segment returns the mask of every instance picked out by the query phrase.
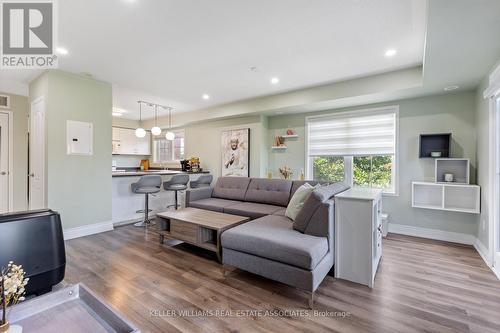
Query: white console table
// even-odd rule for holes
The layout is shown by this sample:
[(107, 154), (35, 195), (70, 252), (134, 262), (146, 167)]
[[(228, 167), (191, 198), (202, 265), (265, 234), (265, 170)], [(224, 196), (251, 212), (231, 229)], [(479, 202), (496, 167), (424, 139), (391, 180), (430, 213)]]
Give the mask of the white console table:
[(335, 196), (335, 209), (336, 213), (335, 224), (335, 261), (334, 265), (335, 277), (366, 285), (372, 288), (375, 276), (382, 253), (382, 232), (381, 223), (382, 201), (382, 190), (377, 189), (359, 188), (352, 188)]

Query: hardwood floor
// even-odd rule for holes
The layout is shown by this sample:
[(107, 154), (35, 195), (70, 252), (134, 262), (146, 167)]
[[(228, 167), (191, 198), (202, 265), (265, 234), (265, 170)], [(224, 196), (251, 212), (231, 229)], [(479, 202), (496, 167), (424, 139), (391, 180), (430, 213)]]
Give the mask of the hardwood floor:
[[(238, 270), (229, 273), (224, 277), (213, 253), (183, 244), (173, 247), (159, 245), (157, 235), (145, 233), (143, 229), (126, 226), (114, 231), (68, 241), (66, 283), (82, 282), (99, 294), (144, 332), (479, 332), (500, 332), (500, 283), (472, 247), (391, 234), (384, 240), (382, 261), (372, 290), (364, 286), (327, 277), (317, 292), (315, 307), (324, 316), (314, 316), (312, 311), (307, 310), (307, 295), (302, 291)], [(180, 316), (168, 312), (173, 311), (226, 311), (217, 316)], [(265, 316), (267, 309), (273, 316)], [(249, 314), (244, 310), (256, 310)], [(290, 310), (279, 314), (278, 310)]]

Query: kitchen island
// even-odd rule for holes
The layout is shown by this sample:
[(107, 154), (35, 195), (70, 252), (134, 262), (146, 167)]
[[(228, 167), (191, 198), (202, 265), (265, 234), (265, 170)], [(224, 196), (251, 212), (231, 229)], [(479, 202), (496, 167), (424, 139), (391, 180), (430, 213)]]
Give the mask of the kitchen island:
[[(191, 180), (195, 180), (203, 174), (209, 174), (209, 171), (197, 172), (187, 172), (172, 170), (152, 170), (148, 171), (112, 171), (112, 221), (114, 226), (137, 222), (143, 218), (143, 213), (136, 213), (137, 210), (144, 209), (144, 195), (136, 194), (132, 193), (131, 188), (131, 184), (138, 181), (142, 175), (160, 175), (164, 182), (170, 180), (173, 175), (180, 174), (188, 174)], [(153, 217), (156, 213), (166, 211), (168, 206), (174, 204), (174, 191), (166, 191), (162, 188), (160, 192), (150, 196), (149, 205), (152, 210), (149, 215)], [(179, 191), (179, 203), (184, 203), (185, 194)]]

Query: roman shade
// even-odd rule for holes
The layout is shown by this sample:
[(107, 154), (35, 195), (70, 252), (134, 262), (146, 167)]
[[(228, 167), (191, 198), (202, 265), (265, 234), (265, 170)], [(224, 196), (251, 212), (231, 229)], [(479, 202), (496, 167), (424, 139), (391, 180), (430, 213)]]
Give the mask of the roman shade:
[(397, 110), (396, 106), (391, 108), (362, 112), (355, 112), (341, 113), (333, 115), (308, 118), (307, 123), (308, 147), (308, 156), (312, 157), (317, 156), (355, 156), (378, 155), (394, 155), (396, 144), (396, 132)]

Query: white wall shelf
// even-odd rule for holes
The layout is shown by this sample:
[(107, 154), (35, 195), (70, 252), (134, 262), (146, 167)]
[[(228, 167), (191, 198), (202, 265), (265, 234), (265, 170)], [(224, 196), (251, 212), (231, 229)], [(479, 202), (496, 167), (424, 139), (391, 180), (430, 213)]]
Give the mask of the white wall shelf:
[(278, 150), (283, 150), (289, 148), (286, 146), (272, 146), (271, 149)]
[(480, 212), (480, 187), (476, 185), (449, 183), (415, 182), (412, 182), (412, 207), (419, 208), (439, 210), (461, 212), (479, 214)]
[(453, 184), (470, 184), (470, 163), (469, 159), (459, 158), (437, 158), (435, 161), (435, 182), (440, 183), (446, 183), (444, 174), (449, 173), (453, 174), (454, 181), (449, 183)]
[(296, 138), (300, 137), (296, 134), (291, 134), (293, 135), (282, 135), (281, 137), (285, 138), (286, 139)]

